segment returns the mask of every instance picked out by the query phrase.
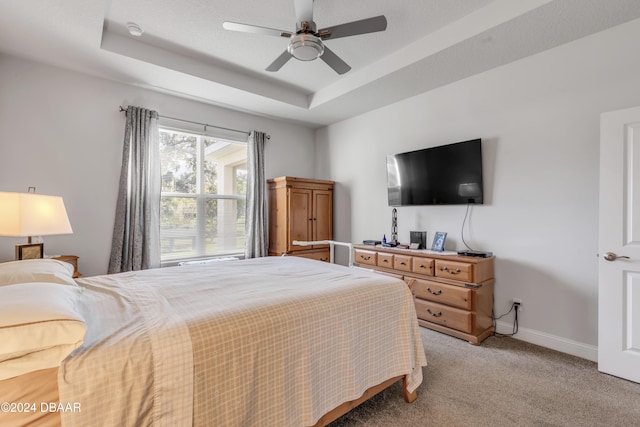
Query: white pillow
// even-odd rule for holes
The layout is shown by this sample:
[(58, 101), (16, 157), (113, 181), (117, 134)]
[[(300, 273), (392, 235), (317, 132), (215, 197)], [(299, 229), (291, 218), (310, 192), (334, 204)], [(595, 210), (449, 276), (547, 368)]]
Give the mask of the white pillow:
[(0, 286), (0, 380), (13, 377), (37, 370), (60, 366), (61, 361), (82, 344), (86, 333), (86, 324), (76, 308), (80, 288), (53, 283), (22, 283), (13, 285)]
[(73, 278), (74, 268), (72, 264), (54, 259), (30, 259), (25, 260), (0, 263), (0, 286), (20, 283), (43, 282), (65, 284), (77, 286)]

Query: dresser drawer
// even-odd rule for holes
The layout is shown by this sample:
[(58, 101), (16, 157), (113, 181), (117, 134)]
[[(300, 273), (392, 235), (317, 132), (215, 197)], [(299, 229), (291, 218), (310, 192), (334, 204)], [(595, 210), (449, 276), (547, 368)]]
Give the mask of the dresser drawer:
[(465, 263), (452, 261), (439, 260), (435, 260), (435, 276), (438, 277), (448, 278), (466, 282), (472, 282), (472, 277), (473, 265), (469, 263)]
[(434, 274), (434, 260), (430, 259), (417, 257), (413, 257), (412, 268), (412, 272), (420, 274), (428, 275), (433, 276)]
[(377, 266), (389, 268), (393, 268), (394, 256), (393, 254), (383, 253), (378, 253), (377, 258)]
[(412, 270), (412, 258), (414, 257), (403, 255), (394, 255), (394, 264), (393, 262), (394, 269), (409, 272), (413, 271)]
[(364, 250), (360, 249), (356, 249), (355, 254), (354, 261), (361, 264), (366, 264), (376, 266), (377, 264), (377, 253), (373, 251)]
[(420, 299), (415, 299), (415, 305), (418, 318), (467, 333), (472, 333), (472, 313), (467, 311)]
[(413, 292), (416, 297), (423, 299), (457, 307), (462, 309), (471, 310), (472, 294), (472, 290), (461, 287), (445, 284), (427, 280), (415, 279), (413, 286)]

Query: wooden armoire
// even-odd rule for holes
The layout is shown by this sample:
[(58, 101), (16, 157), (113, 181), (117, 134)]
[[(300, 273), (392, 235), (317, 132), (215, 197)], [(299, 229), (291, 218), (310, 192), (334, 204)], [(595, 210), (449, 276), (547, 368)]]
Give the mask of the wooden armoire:
[(293, 240), (302, 241), (310, 241), (331, 240), (333, 236), (333, 195), (334, 181), (329, 181), (284, 176), (267, 180), (269, 199), (269, 254), (274, 256), (289, 255), (305, 257), (329, 262), (329, 245), (300, 246), (292, 244)]

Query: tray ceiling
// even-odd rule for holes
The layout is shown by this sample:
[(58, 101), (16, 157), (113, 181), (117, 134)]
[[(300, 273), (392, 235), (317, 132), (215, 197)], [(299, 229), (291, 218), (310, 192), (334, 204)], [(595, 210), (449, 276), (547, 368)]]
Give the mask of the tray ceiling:
[[(0, 4), (0, 51), (73, 70), (212, 104), (300, 123), (313, 127), (330, 124), (551, 48), (640, 17), (640, 0), (409, 0), (393, 2), (382, 0), (315, 0), (314, 19), (319, 28), (385, 14), (388, 23), (386, 31), (326, 41), (326, 45), (353, 68), (340, 77), (321, 60), (305, 62), (292, 59), (277, 73), (266, 72), (265, 68), (286, 49), (287, 39), (223, 30), (222, 21), (231, 21), (291, 31), (296, 30), (293, 0), (248, 1), (198, 0), (64, 0), (3, 0)], [(133, 21), (145, 30), (141, 37), (131, 36), (124, 25)]]

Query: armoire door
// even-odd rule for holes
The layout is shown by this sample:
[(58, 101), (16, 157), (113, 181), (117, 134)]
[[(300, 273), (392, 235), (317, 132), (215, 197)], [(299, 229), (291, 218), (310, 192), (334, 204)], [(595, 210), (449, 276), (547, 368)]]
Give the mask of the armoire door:
[[(331, 240), (333, 236), (332, 229), (332, 197), (333, 199), (332, 191), (324, 190), (314, 190), (313, 195), (313, 238), (315, 241), (326, 240)], [(317, 248), (322, 246), (313, 246)]]
[(313, 241), (312, 228), (313, 219), (312, 202), (312, 191), (307, 189), (290, 188), (289, 191), (289, 250), (293, 251), (309, 249), (309, 247), (293, 245), (293, 240), (304, 241)]

